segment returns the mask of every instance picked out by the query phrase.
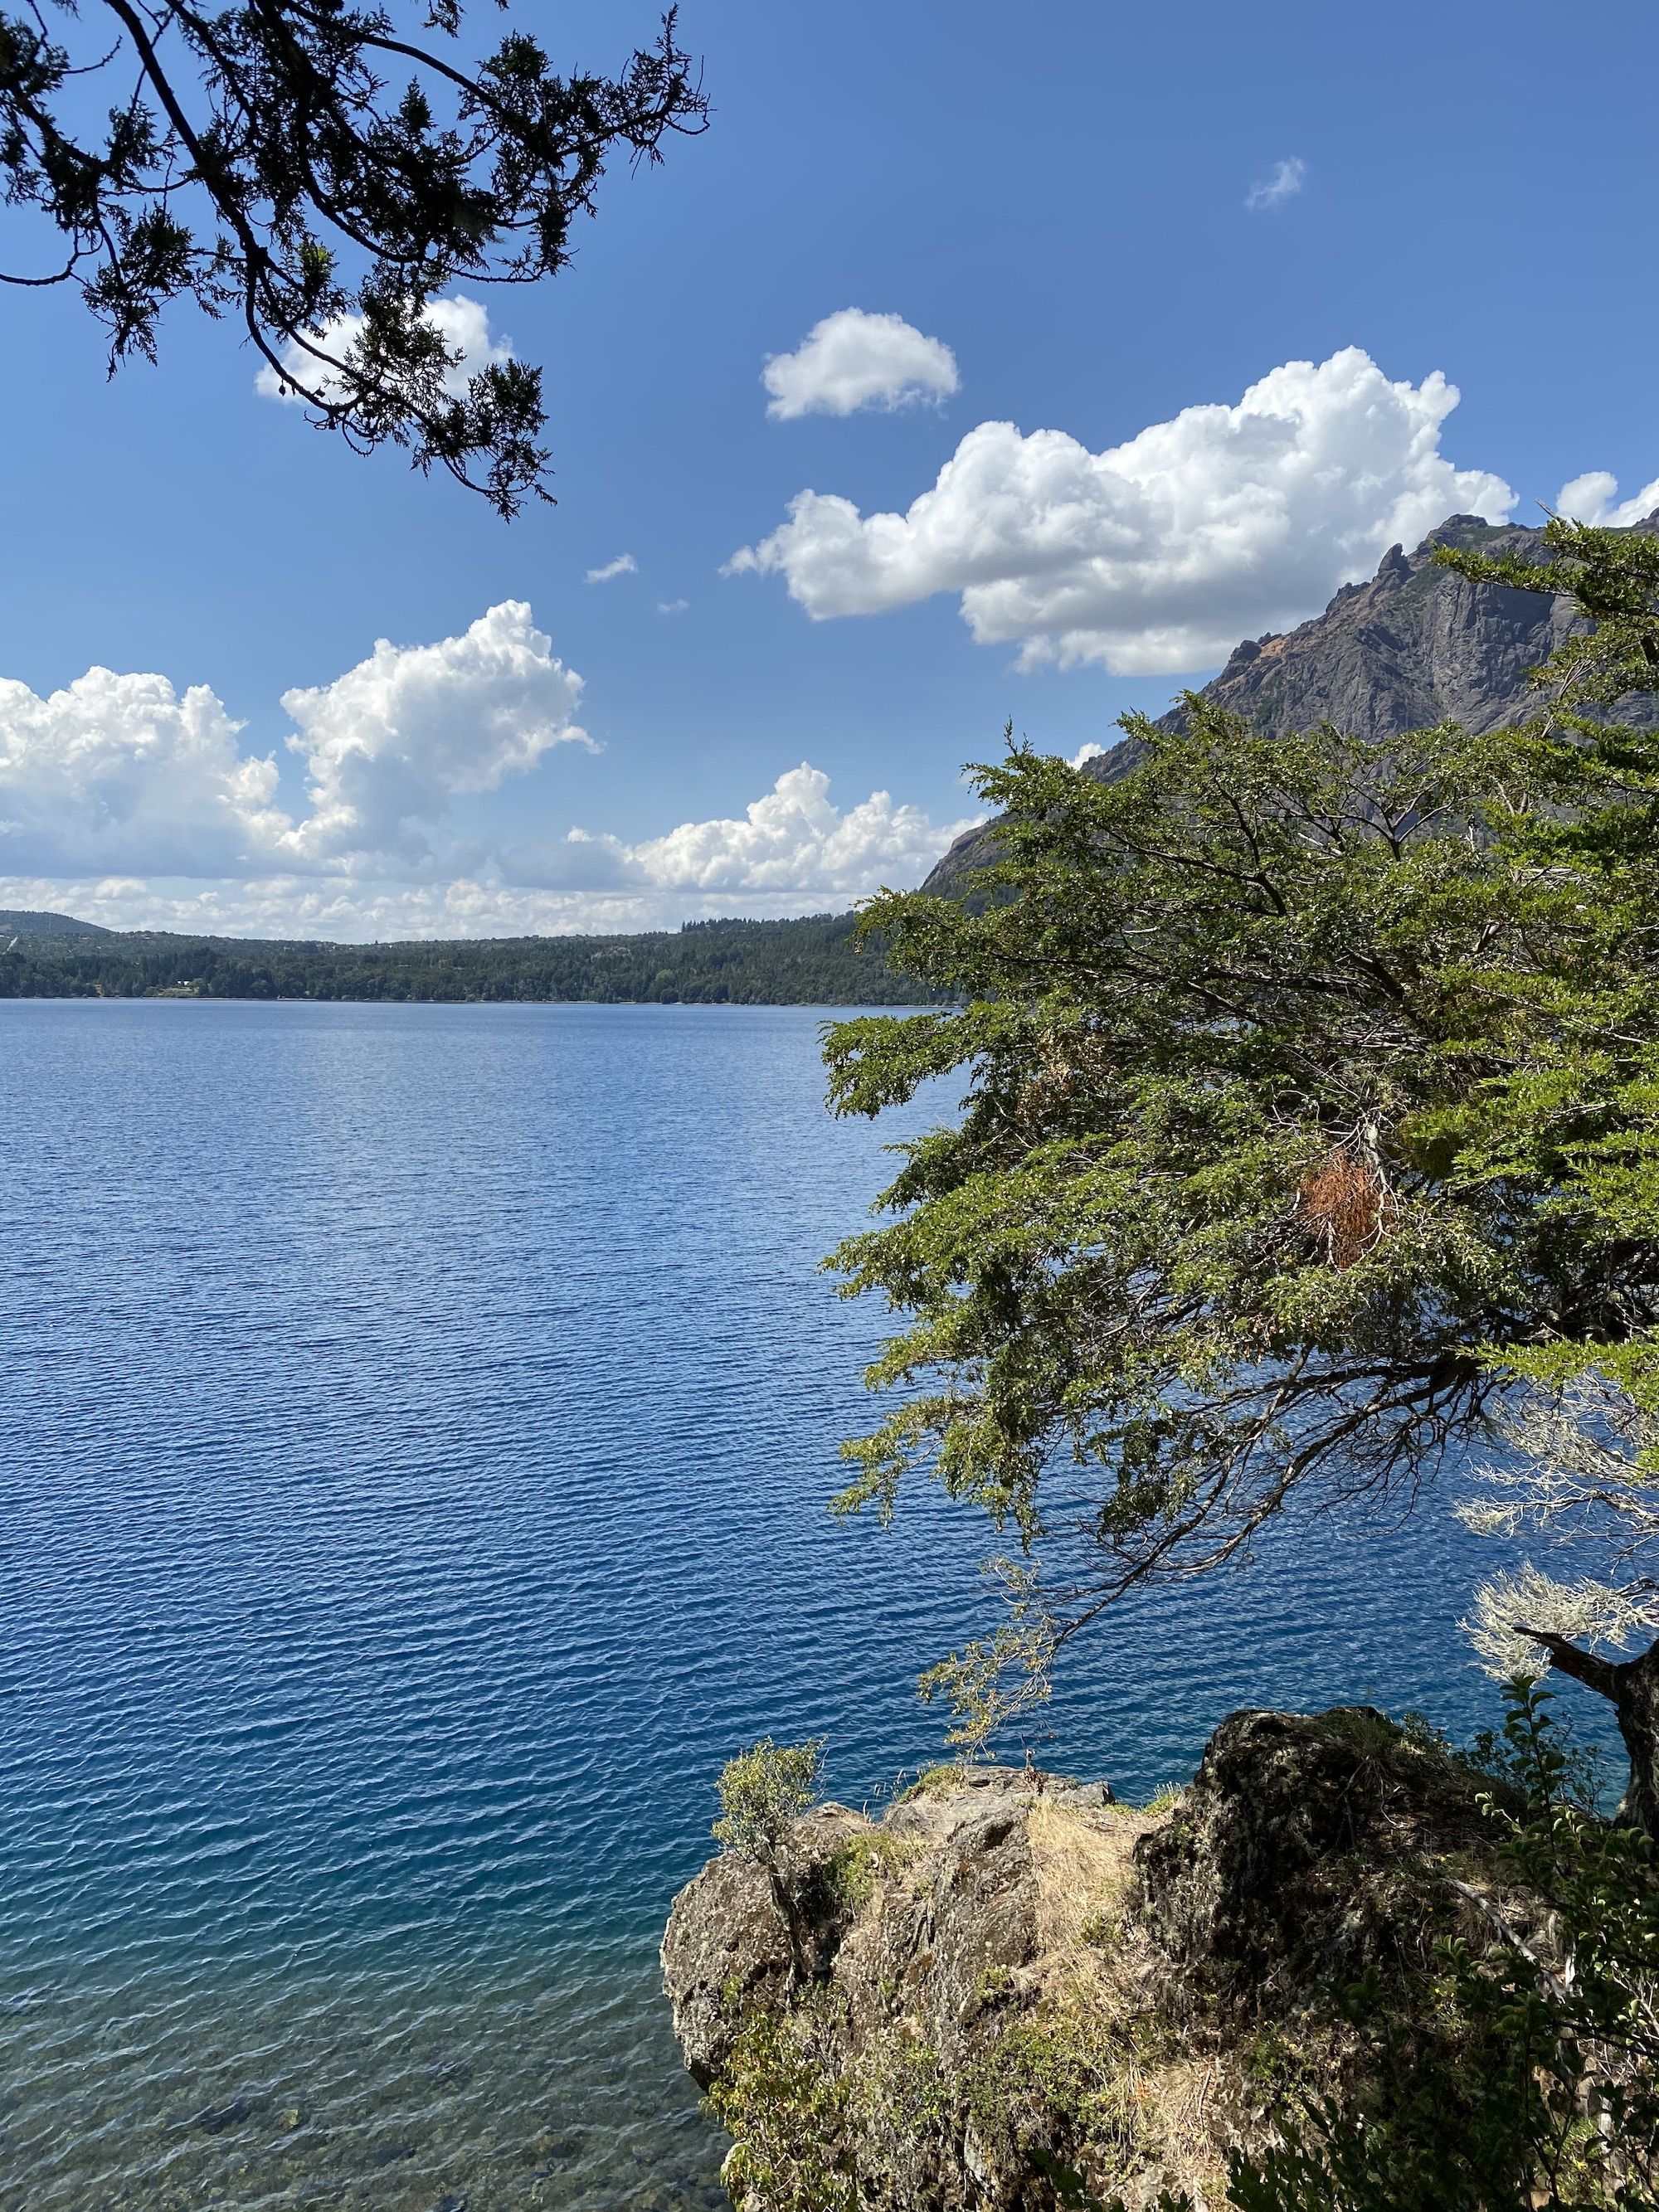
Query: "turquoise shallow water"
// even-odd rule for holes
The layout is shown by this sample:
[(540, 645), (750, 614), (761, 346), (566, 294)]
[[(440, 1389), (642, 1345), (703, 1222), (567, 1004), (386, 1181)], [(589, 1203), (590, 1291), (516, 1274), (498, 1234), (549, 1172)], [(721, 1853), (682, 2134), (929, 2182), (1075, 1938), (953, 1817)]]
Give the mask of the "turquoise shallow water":
[[(654, 1948), (670, 1896), (704, 1856), (718, 1764), (759, 1732), (829, 1734), (834, 1788), (857, 1802), (937, 1749), (937, 1723), (914, 1704), (911, 1680), (978, 1615), (979, 1527), (926, 1497), (889, 1532), (828, 1520), (836, 1443), (866, 1412), (858, 1378), (883, 1316), (840, 1303), (814, 1267), (883, 1179), (882, 1132), (827, 1119), (811, 1010), (0, 1003), (0, 2212), (303, 2204), (393, 2212), (717, 2205), (718, 2142), (678, 2071), (656, 1985)], [(1079, 1657), (1054, 1708), (1047, 1762), (1141, 1790), (1189, 1768), (1209, 1727), (1235, 1705), (1370, 1697), (1465, 1728), (1490, 1711), (1454, 1630), (1478, 1556), (1434, 1507), (1403, 1532), (1320, 1521), (1285, 1531), (1248, 1573), (1137, 1608)]]

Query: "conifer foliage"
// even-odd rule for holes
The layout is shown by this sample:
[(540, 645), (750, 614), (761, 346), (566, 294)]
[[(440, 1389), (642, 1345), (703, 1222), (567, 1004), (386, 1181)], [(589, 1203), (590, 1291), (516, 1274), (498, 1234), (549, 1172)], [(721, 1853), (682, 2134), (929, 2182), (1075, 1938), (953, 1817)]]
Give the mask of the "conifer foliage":
[(14, 210), (3, 281), (15, 288), (76, 287), (108, 332), (110, 368), (134, 353), (155, 359), (162, 311), (181, 296), (235, 323), (282, 389), (358, 451), (400, 444), (423, 471), (438, 463), (510, 517), (528, 495), (545, 493), (540, 370), (508, 357), (460, 374), (462, 357), (428, 310), (453, 282), (522, 284), (556, 273), (568, 261), (574, 217), (589, 212), (607, 160), (656, 161), (669, 135), (702, 130), (707, 104), (670, 12), (653, 46), (636, 52), (617, 76), (558, 75), (537, 38), (516, 27), (483, 53), (468, 46), (459, 0), (404, 12), (331, 0), (254, 0), (221, 9), (177, 0), (30, 0), (0, 13), (0, 191)]
[(1146, 764), (1109, 786), (1020, 744), (977, 775), (981, 797), (1000, 812), (1000, 856), (967, 899), (885, 893), (866, 913), (907, 971), (966, 1001), (956, 1009), (839, 1024), (827, 1049), (837, 1110), (875, 1115), (940, 1077), (966, 1088), (959, 1118), (908, 1146), (882, 1204), (893, 1217), (835, 1255), (848, 1292), (880, 1294), (907, 1320), (870, 1374), (899, 1401), (875, 1432), (847, 1447), (854, 1471), (842, 1506), (892, 1510), (911, 1470), (925, 1470), (1038, 1547), (1060, 1642), (1133, 1584), (1209, 1570), (1238, 1553), (1291, 1499), (1412, 1492), (1513, 1392), (1608, 1363), (1634, 1388), (1653, 1371), (1659, 1267), (1659, 741), (1606, 720), (1607, 702), (1646, 678), (1659, 574), (1649, 540), (1557, 525), (1554, 565), (1526, 580), (1620, 609), (1603, 642), (1575, 638), (1525, 726), (1476, 737), (1449, 725), (1373, 744), (1328, 728), (1272, 739), (1194, 694), (1184, 735), (1126, 717)]

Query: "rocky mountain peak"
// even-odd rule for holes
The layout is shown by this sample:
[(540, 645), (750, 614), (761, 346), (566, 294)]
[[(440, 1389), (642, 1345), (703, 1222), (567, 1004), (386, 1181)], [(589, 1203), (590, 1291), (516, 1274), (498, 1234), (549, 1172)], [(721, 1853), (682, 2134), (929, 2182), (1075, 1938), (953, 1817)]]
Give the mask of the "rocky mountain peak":
[[(1490, 524), (1474, 515), (1448, 517), (1408, 554), (1401, 544), (1388, 549), (1371, 581), (1342, 586), (1322, 612), (1289, 632), (1243, 641), (1201, 693), (1271, 733), (1311, 728), (1327, 720), (1363, 739), (1379, 740), (1449, 720), (1479, 733), (1535, 711), (1528, 675), (1565, 641), (1580, 620), (1569, 600), (1470, 582), (1432, 562), (1437, 545), (1475, 546), (1535, 562), (1546, 558), (1542, 529)], [(928, 876), (924, 890), (946, 890), (968, 870), (982, 864), (995, 825), (989, 823), (960, 838)], [(1100, 782), (1115, 781), (1137, 764), (1139, 750), (1127, 739), (1087, 763), (1083, 772)], [(1177, 704), (1158, 720), (1161, 728), (1183, 727), (1187, 711)]]

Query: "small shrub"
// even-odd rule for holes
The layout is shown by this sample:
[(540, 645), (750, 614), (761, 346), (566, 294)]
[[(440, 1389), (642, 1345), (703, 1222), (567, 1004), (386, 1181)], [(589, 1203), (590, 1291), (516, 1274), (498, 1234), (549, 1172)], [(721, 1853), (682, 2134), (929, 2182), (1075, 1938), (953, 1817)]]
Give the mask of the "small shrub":
[(878, 1832), (866, 1832), (854, 1834), (838, 1845), (823, 1866), (823, 1879), (831, 1899), (841, 1911), (856, 1915), (873, 1896), (878, 1881), (897, 1875), (914, 1856), (916, 1846), (899, 1838), (890, 1838)]
[(1024, 2166), (1036, 2166), (1039, 2151), (1052, 2158), (1057, 2150), (1122, 2175), (1132, 2170), (1139, 2157), (1134, 2117), (1125, 2072), (1140, 2053), (1137, 2034), (1078, 1994), (1048, 2014), (1018, 2021), (1008, 2028), (964, 2075), (964, 2098), (976, 2132), (1010, 2161)]
[(1085, 1916), (1079, 1927), (1079, 1939), (1085, 1946), (1108, 1950), (1113, 1948), (1121, 1937), (1125, 1923), (1123, 1908), (1120, 1904), (1096, 1907)]
[(963, 1771), (962, 1765), (957, 1762), (945, 1762), (924, 1769), (912, 1783), (897, 1796), (894, 1802), (900, 1804), (921, 1796), (937, 1796), (947, 1795), (960, 1785)]
[(940, 2055), (928, 2043), (901, 2032), (881, 2041), (870, 2054), (860, 2071), (850, 2101), (856, 2123), (896, 2136), (917, 2149), (955, 2132), (959, 2118)]
[(725, 1764), (716, 1784), (722, 1812), (711, 1831), (722, 1847), (764, 1864), (769, 1863), (793, 1822), (811, 1806), (822, 1772), (823, 1737), (793, 1747), (780, 1747), (769, 1736)]
[(847, 2096), (842, 2081), (809, 2047), (810, 2022), (766, 2016), (757, 2021), (737, 2040), (726, 2072), (707, 2100), (711, 2113), (735, 2139), (720, 2175), (735, 2203), (750, 2193), (769, 2212), (855, 2212), (858, 2189), (842, 2141)]
[(795, 1870), (791, 1834), (793, 1823), (812, 1802), (821, 1771), (823, 1738), (793, 1747), (779, 1747), (769, 1736), (726, 1764), (716, 1784), (722, 1810), (711, 1832), (726, 1850), (764, 1869), (775, 1909), (788, 1936), (794, 1977), (800, 1984), (810, 1979), (810, 1960), (790, 1878)]

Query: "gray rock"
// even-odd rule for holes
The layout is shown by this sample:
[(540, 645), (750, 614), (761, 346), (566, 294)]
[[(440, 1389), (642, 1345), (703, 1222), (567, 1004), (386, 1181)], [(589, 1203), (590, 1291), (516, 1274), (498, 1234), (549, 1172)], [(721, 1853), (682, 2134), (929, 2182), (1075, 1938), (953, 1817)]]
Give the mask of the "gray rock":
[(1062, 1780), (1049, 1784), (1050, 1793), (1058, 1800), (1062, 1800), (1068, 1808), (1094, 1807), (1098, 1808), (1113, 1806), (1118, 1802), (1109, 1782), (1103, 1779), (1085, 1784)]
[[(673, 2008), (673, 2027), (689, 2072), (706, 2089), (723, 2068), (742, 2023), (761, 2011), (781, 2010), (792, 1994), (795, 1972), (787, 1930), (777, 1912), (764, 1871), (750, 1861), (723, 1852), (711, 1860), (675, 1899), (660, 1953), (665, 1986)], [(823, 1972), (833, 1956), (843, 1918), (823, 1877), (826, 1864), (850, 1836), (872, 1826), (862, 1816), (837, 1805), (817, 1808), (795, 1828), (793, 1890), (798, 1914), (808, 1929), (812, 1966)]]
[(988, 1992), (1001, 1977), (1028, 1963), (1036, 1952), (1036, 1888), (1031, 1848), (1025, 1831), (1025, 1802), (1009, 1802), (971, 1817), (951, 1833), (939, 1851), (932, 1883), (893, 1926), (886, 1947), (889, 1975), (904, 1991), (905, 2007), (924, 2021), (930, 2044), (945, 2056), (957, 2055), (985, 2008)]
[(1436, 1869), (1446, 1852), (1491, 1850), (1492, 1836), (1480, 1800), (1495, 1786), (1433, 1745), (1407, 1736), (1375, 1709), (1354, 1706), (1310, 1717), (1266, 1711), (1237, 1712), (1217, 1729), (1178, 1812), (1137, 1844), (1140, 1922), (1174, 1966), (1170, 1987), (1191, 1998), (1221, 1996), (1249, 2013), (1293, 2011), (1310, 1995), (1358, 1980), (1368, 1967), (1425, 1961), (1453, 1900)]
[[(1086, 2198), (1152, 2212), (1164, 2189), (1220, 2204), (1230, 2148), (1265, 2141), (1260, 2059), (1263, 2028), (1325, 2067), (1344, 1990), (1368, 1968), (1428, 1965), (1437, 1937), (1466, 1923), (1467, 1905), (1449, 1875), (1489, 1880), (1494, 1836), (1478, 1802), (1491, 1781), (1365, 1707), (1310, 1716), (1247, 1711), (1222, 1723), (1180, 1805), (1161, 1816), (1114, 1805), (1107, 1786), (1052, 1782), (1040, 1793), (1017, 1771), (990, 1769), (933, 1778), (875, 1824), (835, 1807), (798, 1826), (799, 1905), (809, 1931), (813, 1972), (800, 1987), (762, 1873), (729, 1858), (714, 1860), (675, 1899), (661, 1959), (687, 2067), (705, 2087), (721, 2082), (738, 2034), (764, 2017), (785, 2027), (807, 2081), (833, 2091), (822, 2103), (765, 2082), (745, 2088), (769, 2157), (793, 2158), (807, 2178), (835, 2173), (868, 2212), (1053, 2212)], [(854, 1836), (869, 1839), (848, 1868), (830, 1862)], [(751, 2190), (743, 2212), (765, 2212)]]

